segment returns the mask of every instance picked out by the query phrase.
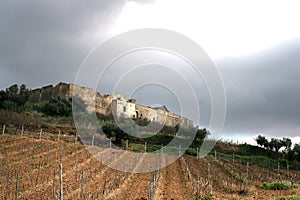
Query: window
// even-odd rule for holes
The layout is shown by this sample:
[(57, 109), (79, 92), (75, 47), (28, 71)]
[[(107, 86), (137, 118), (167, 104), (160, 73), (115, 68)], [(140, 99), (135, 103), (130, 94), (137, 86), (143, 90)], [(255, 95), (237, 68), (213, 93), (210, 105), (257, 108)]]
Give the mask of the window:
[(126, 107), (124, 106), (123, 108), (123, 112), (126, 112)]

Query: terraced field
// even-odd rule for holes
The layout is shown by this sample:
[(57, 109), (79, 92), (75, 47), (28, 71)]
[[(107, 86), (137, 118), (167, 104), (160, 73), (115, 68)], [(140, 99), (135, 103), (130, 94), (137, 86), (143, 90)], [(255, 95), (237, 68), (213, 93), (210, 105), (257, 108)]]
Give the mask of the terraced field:
[[(287, 190), (270, 191), (264, 190), (259, 187), (262, 182), (286, 180), (300, 184), (300, 171), (288, 171), (282, 167), (279, 171), (275, 169), (263, 169), (258, 166), (242, 163), (238, 160), (234, 162), (221, 158), (208, 157), (204, 158), (199, 158), (188, 156), (183, 156), (168, 166), (161, 169), (158, 166), (155, 170), (145, 169), (146, 173), (128, 173), (136, 168), (140, 167), (142, 163), (154, 163), (158, 160), (151, 160), (144, 154), (139, 155), (134, 153), (128, 154), (116, 149), (102, 148), (91, 146), (86, 147), (77, 142), (55, 141), (48, 139), (44, 139), (7, 135), (2, 135), (0, 139), (0, 199), (162, 199), (263, 199), (273, 199), (277, 197), (288, 197), (293, 196), (300, 197), (299, 188)], [(160, 164), (168, 161), (172, 157), (167, 155), (158, 155)], [(109, 167), (103, 164), (108, 162), (114, 168)], [(120, 162), (120, 157), (127, 162)]]

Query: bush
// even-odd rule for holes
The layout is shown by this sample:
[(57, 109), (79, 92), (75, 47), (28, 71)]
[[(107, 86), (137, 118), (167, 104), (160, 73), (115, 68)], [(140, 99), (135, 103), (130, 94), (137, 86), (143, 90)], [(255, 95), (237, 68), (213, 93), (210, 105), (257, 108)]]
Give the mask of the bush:
[(164, 146), (170, 143), (173, 138), (173, 136), (168, 135), (164, 135), (158, 134), (151, 137), (147, 138), (145, 138), (144, 141), (150, 144), (157, 145), (164, 145)]
[(44, 105), (43, 106), (41, 109), (43, 113), (49, 116), (64, 116), (66, 117), (71, 116), (72, 112), (72, 106), (70, 101), (65, 99), (59, 98), (52, 98), (51, 100)]
[(24, 109), (15, 102), (8, 100), (6, 100), (2, 102), (2, 108), (6, 110), (17, 112), (20, 112)]
[(197, 150), (194, 148), (189, 148), (184, 152), (188, 155), (195, 156), (197, 156)]
[(17, 112), (21, 112), (24, 110), (24, 106), (27, 101), (28, 101), (29, 97), (29, 91), (26, 87), (26, 85), (22, 84), (23, 85), (19, 86), (16, 84), (15, 84), (4, 90), (6, 91), (2, 90), (0, 92), (0, 108), (11, 111)]
[(268, 190), (286, 190), (294, 188), (298, 187), (297, 186), (295, 183), (287, 181), (284, 181), (280, 182), (266, 182), (262, 183), (260, 187), (263, 189)]
[(239, 151), (237, 152), (236, 153), (240, 155), (246, 155), (261, 156), (265, 156), (270, 158), (277, 159), (282, 158), (282, 153), (277, 153), (273, 151), (264, 149), (260, 147), (247, 144), (241, 144), (239, 147)]
[(162, 146), (160, 145), (147, 145), (147, 152), (153, 152), (158, 150), (161, 149)]
[(144, 150), (144, 146), (140, 145), (135, 145), (137, 144), (130, 146), (130, 149), (134, 152), (143, 152)]

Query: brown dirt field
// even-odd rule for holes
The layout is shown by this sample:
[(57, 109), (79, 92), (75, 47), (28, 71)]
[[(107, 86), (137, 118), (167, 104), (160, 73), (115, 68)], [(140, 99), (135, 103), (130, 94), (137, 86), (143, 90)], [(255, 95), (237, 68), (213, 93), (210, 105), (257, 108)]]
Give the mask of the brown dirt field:
[[(53, 183), (55, 187), (54, 194), (56, 199), (59, 194), (59, 163), (63, 164), (63, 185), (64, 199), (82, 199), (83, 193), (85, 199), (108, 199), (148, 199), (149, 191), (149, 185), (153, 180), (153, 172), (139, 173), (124, 173), (123, 169), (131, 170), (138, 169), (148, 171), (143, 162), (147, 160), (148, 166), (155, 166), (158, 157), (149, 158), (146, 153), (139, 157), (134, 153), (127, 154), (117, 149), (102, 148), (88, 146), (89, 151), (79, 143), (43, 139), (5, 135), (0, 135), (0, 199), (16, 199), (16, 175), (19, 174), (18, 185), (18, 199), (52, 199), (53, 193)], [(189, 156), (184, 156), (159, 171), (159, 177), (157, 186), (154, 190), (153, 196), (154, 200), (196, 199), (196, 194), (203, 199), (274, 199), (278, 197), (300, 197), (300, 187), (284, 191), (272, 191), (262, 190), (259, 186), (264, 180), (271, 181), (278, 180), (277, 169), (264, 169), (267, 175), (263, 176), (264, 170), (257, 165), (249, 165), (249, 173), (248, 178), (249, 190), (246, 194), (240, 195), (240, 185), (245, 190), (245, 182), (241, 182), (239, 177), (240, 173), (245, 179), (246, 167), (238, 162), (233, 163), (229, 160), (215, 159), (211, 156), (201, 159)], [(285, 169), (280, 169), (281, 179), (290, 180), (300, 184), (300, 172), (290, 170), (290, 177)], [(209, 193), (208, 181), (209, 177), (212, 184), (212, 197)], [(103, 164), (100, 160), (110, 163), (115, 169)], [(171, 157), (163, 156), (163, 162), (167, 162)], [(56, 172), (55, 183), (53, 178), (54, 169)], [(75, 141), (70, 136), (67, 141)], [(84, 187), (82, 191), (82, 180), (84, 180)], [(210, 171), (210, 176), (208, 174), (208, 163)], [(82, 177), (82, 170), (84, 170), (84, 177)]]
[[(191, 186), (187, 179), (187, 175), (183, 172), (185, 167), (182, 162), (181, 158), (180, 158), (173, 163), (166, 167), (161, 170), (161, 177), (159, 181), (157, 192), (157, 193), (154, 197), (154, 199), (158, 200), (177, 199), (194, 199), (192, 192), (190, 189)], [(165, 159), (168, 159), (168, 155), (167, 158)]]

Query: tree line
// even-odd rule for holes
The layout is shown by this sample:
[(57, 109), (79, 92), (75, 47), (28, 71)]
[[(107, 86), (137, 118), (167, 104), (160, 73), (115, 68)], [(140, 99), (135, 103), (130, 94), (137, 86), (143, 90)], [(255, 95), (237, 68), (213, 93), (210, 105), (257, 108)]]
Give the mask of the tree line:
[(15, 84), (3, 90), (0, 91), (0, 109), (21, 113), (19, 112), (31, 112), (36, 111), (42, 113), (46, 116), (59, 117), (59, 116), (64, 117), (70, 117), (72, 114), (72, 101), (73, 103), (73, 109), (76, 109), (76, 112), (84, 112), (87, 106), (83, 100), (80, 97), (76, 96), (71, 99), (66, 99), (58, 97), (53, 97), (48, 101), (41, 102), (37, 103), (29, 103), (30, 94), (31, 90), (27, 88), (26, 84), (19, 85)]
[(19, 86), (16, 84), (15, 84), (11, 86), (10, 87), (0, 91), (0, 108), (3, 109), (17, 112), (21, 112), (24, 111), (25, 107), (25, 103), (29, 100), (30, 92), (29, 94), (30, 90), (25, 86), (27, 85), (23, 84), (20, 86)]
[(294, 144), (294, 146), (292, 149), (292, 142), (290, 138), (283, 137), (282, 139), (276, 138), (271, 138), (269, 141), (265, 136), (259, 135), (255, 138), (256, 143), (260, 146), (268, 150), (278, 153), (280, 149), (284, 148), (283, 152), (286, 154), (288, 160), (293, 161), (291, 160), (296, 160), (300, 161), (300, 144)]

